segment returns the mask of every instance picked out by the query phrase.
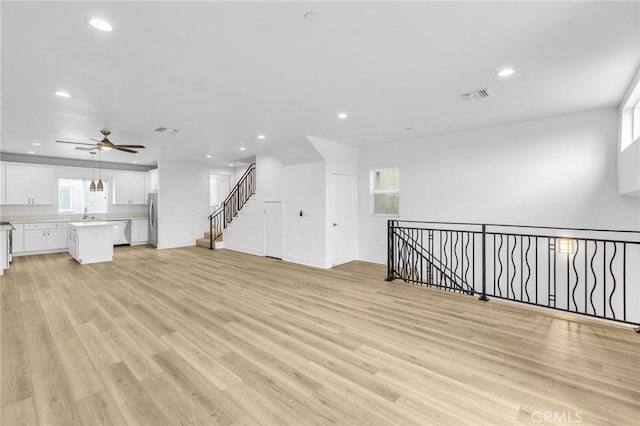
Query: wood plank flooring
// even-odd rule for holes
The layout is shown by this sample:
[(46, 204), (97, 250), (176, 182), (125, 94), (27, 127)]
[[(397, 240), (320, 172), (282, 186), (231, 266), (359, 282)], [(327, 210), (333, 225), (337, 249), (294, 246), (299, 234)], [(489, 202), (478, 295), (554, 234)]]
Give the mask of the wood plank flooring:
[(1, 425), (304, 425), (359, 424), (478, 425), (555, 424), (640, 425), (640, 336), (627, 327), (619, 327), (491, 301), (483, 304), (474, 298), (384, 280), (384, 267), (358, 262), (326, 271), (228, 251), (193, 248), (162, 250), (139, 246), (115, 248), (114, 262), (80, 266), (64, 253), (17, 258), (1, 280), (0, 345)]

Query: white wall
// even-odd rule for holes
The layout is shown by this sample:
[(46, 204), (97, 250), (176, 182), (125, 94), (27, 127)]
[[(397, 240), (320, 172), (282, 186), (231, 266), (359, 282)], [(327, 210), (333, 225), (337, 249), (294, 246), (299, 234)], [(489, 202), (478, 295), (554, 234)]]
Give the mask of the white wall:
[(624, 150), (618, 154), (618, 185), (620, 194), (628, 196), (640, 197), (640, 139), (638, 139)]
[[(268, 201), (283, 201), (283, 254), (283, 260), (319, 267), (326, 267), (326, 238), (325, 234), (326, 212), (325, 187), (325, 167), (323, 162), (318, 162), (287, 166), (283, 165), (277, 158), (270, 154), (259, 154), (256, 159), (256, 194), (252, 199), (249, 206), (245, 206), (231, 225), (225, 232), (224, 243), (226, 248), (260, 255), (264, 255), (264, 235), (263, 202)], [(298, 215), (302, 209), (303, 216)]]
[(371, 217), (369, 203), (369, 171), (371, 167), (391, 164), (400, 166), (400, 219), (435, 221), (493, 223), (640, 230), (640, 199), (620, 196), (617, 190), (617, 166), (618, 111), (616, 107), (502, 126), (390, 144), (375, 145), (361, 148), (359, 152), (359, 259), (382, 263), (386, 261), (386, 218)]
[(210, 167), (204, 164), (167, 160), (160, 160), (158, 164), (159, 174), (158, 229), (158, 248), (162, 249), (195, 245), (195, 240), (202, 237), (204, 232), (208, 229), (209, 179)]

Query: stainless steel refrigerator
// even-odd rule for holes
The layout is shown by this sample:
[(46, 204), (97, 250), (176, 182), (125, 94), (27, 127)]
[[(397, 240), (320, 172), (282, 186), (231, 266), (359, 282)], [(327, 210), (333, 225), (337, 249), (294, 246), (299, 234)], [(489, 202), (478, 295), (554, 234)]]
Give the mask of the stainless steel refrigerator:
[(158, 214), (157, 216), (158, 208), (158, 192), (153, 192), (148, 195), (148, 219), (149, 233), (148, 231), (149, 242), (152, 246), (157, 247), (158, 241)]

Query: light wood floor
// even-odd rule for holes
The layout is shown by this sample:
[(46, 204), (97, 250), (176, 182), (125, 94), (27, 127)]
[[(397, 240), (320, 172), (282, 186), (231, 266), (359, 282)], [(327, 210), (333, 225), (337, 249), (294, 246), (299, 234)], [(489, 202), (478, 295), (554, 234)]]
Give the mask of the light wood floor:
[(311, 424), (395, 424), (498, 425), (563, 423), (640, 425), (640, 336), (627, 328), (570, 320), (552, 314), (403, 284), (384, 282), (384, 267), (358, 262), (327, 271), (227, 251), (192, 248), (159, 251), (148, 247), (118, 248), (112, 263), (79, 266), (66, 253), (17, 258), (1, 282), (1, 425), (196, 424), (302, 425)]

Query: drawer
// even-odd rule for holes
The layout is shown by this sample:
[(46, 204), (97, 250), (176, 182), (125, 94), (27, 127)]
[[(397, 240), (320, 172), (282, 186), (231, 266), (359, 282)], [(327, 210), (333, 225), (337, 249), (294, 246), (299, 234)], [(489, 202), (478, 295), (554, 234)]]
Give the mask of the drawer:
[(58, 222), (48, 223), (42, 222), (44, 223), (28, 223), (24, 224), (24, 229), (27, 230), (50, 229), (55, 229), (59, 228), (66, 229), (67, 227), (67, 222)]

